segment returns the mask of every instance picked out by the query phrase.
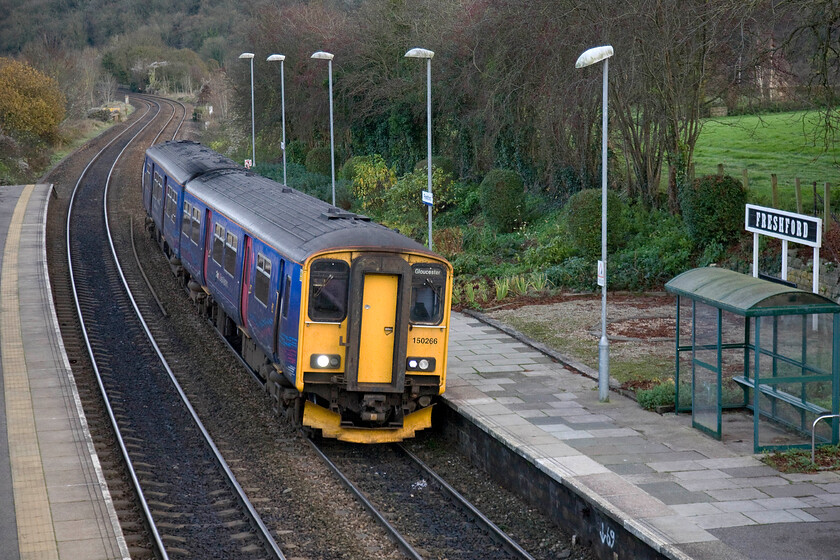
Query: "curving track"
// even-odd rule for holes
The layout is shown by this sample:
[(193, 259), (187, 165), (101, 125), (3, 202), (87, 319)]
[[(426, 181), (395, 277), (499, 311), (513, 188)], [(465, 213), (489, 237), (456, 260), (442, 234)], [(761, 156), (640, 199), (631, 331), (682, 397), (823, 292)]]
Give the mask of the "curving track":
[(69, 276), (75, 288), (77, 312), (87, 337), (86, 347), (117, 431), (115, 436), (126, 462), (139, 498), (129, 509), (143, 509), (150, 536), (136, 547), (163, 558), (171, 556), (258, 558), (283, 558), (281, 552), (246, 498), (192, 410), (141, 317), (141, 311), (125, 287), (127, 281), (119, 267), (114, 244), (108, 231), (107, 187), (117, 161), (130, 142), (153, 142), (167, 133), (176, 135), (186, 110), (170, 102), (144, 97), (145, 110), (93, 158), (78, 181), (71, 200), (67, 224)]

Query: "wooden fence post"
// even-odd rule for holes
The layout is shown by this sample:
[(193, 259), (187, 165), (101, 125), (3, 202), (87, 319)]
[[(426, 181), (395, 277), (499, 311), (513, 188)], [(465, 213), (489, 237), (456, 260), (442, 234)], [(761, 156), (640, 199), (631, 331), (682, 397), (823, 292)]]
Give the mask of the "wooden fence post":
[(828, 231), (830, 227), (831, 223), (830, 202), (830, 183), (825, 181), (824, 186), (824, 206), (823, 229), (824, 231)]
[(717, 167), (717, 173), (718, 177), (722, 177), (724, 174), (724, 164), (720, 163), (719, 163)]
[(799, 177), (795, 177), (795, 187), (796, 205), (797, 213), (802, 214), (803, 212), (802, 198), (801, 185), (801, 181)]
[(745, 191), (749, 191), (749, 185), (748, 172), (747, 168), (744, 168), (742, 172), (743, 182), (743, 187)]
[(774, 172), (771, 176), (772, 203), (774, 208), (779, 208), (778, 197), (778, 193), (777, 176)]

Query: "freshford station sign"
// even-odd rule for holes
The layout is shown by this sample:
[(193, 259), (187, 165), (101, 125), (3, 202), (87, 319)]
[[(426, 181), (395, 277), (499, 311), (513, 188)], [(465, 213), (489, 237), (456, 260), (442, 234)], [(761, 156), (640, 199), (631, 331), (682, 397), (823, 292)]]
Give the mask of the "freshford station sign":
[(771, 208), (747, 204), (745, 224), (748, 231), (815, 247), (821, 247), (821, 229), (822, 223), (821, 219)]

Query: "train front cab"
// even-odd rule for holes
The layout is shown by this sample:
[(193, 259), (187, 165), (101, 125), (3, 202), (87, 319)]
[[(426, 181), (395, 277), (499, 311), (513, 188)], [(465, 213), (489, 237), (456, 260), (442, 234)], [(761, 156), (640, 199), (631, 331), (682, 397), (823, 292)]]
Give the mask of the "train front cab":
[(304, 404), (303, 425), (322, 430), (323, 436), (361, 443), (397, 441), (412, 437), (415, 431), (431, 427), (432, 398), (444, 392), (451, 290), (451, 265), (424, 255), (377, 253), (337, 253), (320, 255), (309, 260), (304, 269), (302, 285), (303, 320), (300, 324), (298, 366), (297, 389), (311, 396)]

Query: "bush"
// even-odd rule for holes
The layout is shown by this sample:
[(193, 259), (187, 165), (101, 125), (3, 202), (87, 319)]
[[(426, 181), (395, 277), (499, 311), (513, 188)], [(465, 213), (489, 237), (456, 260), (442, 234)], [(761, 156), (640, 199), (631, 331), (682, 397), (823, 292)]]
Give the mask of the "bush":
[(482, 211), (488, 225), (499, 232), (508, 233), (513, 231), (524, 222), (525, 205), (524, 198), (524, 188), (522, 180), (514, 171), (502, 169), (494, 169), (486, 175), (479, 188), (479, 198)]
[[(433, 168), (440, 168), (448, 175), (454, 176), (454, 164), (451, 158), (443, 156), (432, 156), (432, 164)], [(420, 171), (427, 171), (428, 168), (427, 159), (422, 159), (416, 163), (414, 170), (415, 172)]]
[(559, 264), (546, 269), (545, 273), (549, 282), (553, 285), (559, 288), (565, 288), (580, 291), (594, 291), (597, 287), (597, 264), (581, 257), (570, 257)]
[(393, 187), (397, 180), (394, 170), (389, 168), (382, 157), (377, 154), (365, 157), (356, 157), (348, 161), (350, 169), (343, 169), (346, 175), (352, 176), (353, 194), (359, 202), (364, 211), (378, 211), (382, 209), (385, 193)]
[(660, 406), (673, 406), (675, 403), (675, 385), (672, 379), (646, 390), (643, 389), (636, 392), (637, 401), (640, 406), (648, 410), (654, 410)]
[(704, 245), (715, 242), (727, 244), (744, 229), (744, 209), (747, 194), (740, 180), (730, 176), (708, 175), (697, 179), (693, 183), (682, 185), (680, 189), (680, 202), (684, 220), (691, 236), (697, 245)]
[[(395, 227), (404, 234), (419, 240), (427, 237), (427, 206), (422, 203), (421, 193), (428, 188), (428, 180), (426, 171), (409, 173), (399, 178), (394, 185), (383, 193), (383, 222), (390, 227)], [(438, 213), (451, 204), (452, 199), (451, 178), (438, 168), (434, 168), (432, 178), (434, 198), (434, 213)]]
[[(566, 204), (566, 211), (567, 229), (571, 242), (584, 257), (595, 259), (600, 258), (601, 250), (602, 191), (598, 189), (584, 189), (572, 196)], [(607, 244), (609, 252), (614, 252), (625, 240), (627, 236), (627, 226), (624, 217), (625, 205), (617, 193), (608, 190), (607, 197)]]
[(315, 147), (306, 154), (305, 168), (311, 173), (316, 173), (329, 176), (332, 176), (332, 158), (330, 147)]

